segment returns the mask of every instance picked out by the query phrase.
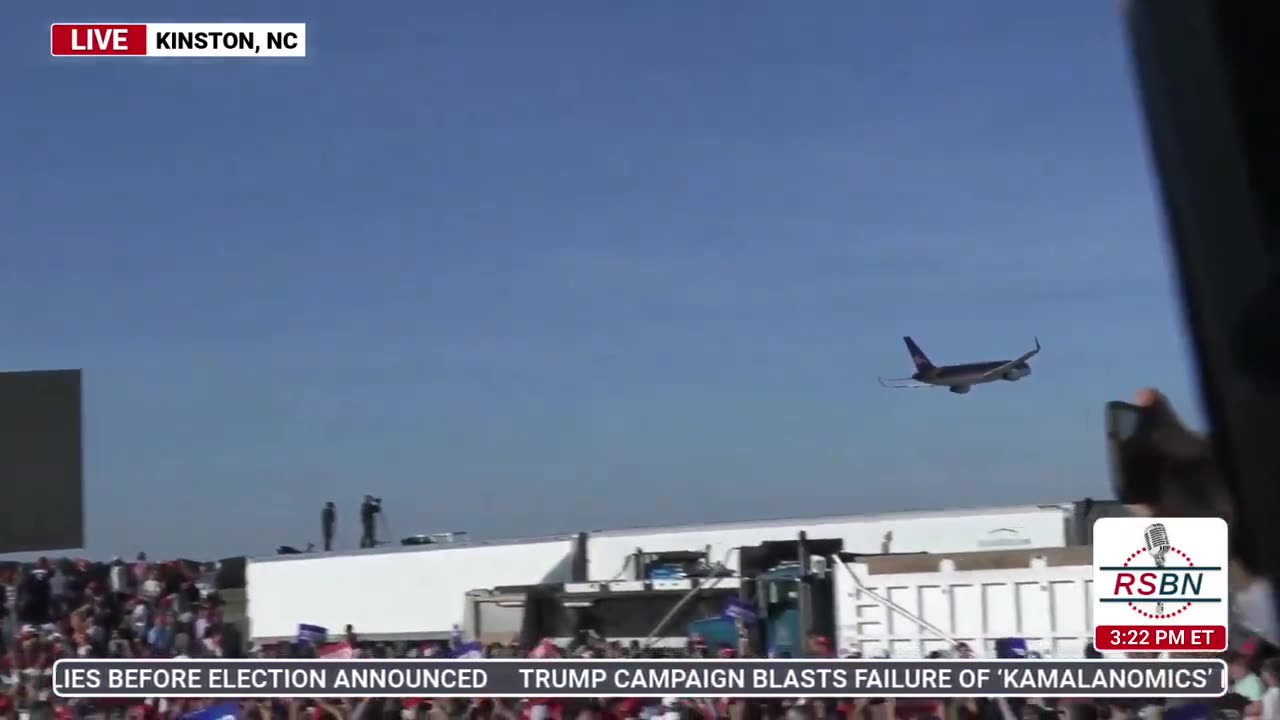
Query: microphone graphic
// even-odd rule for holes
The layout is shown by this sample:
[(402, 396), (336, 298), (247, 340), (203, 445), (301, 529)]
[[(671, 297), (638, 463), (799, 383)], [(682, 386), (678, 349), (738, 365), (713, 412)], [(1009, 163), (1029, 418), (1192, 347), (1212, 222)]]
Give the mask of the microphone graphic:
[[(1170, 544), (1165, 526), (1159, 522), (1147, 527), (1144, 532), (1144, 538), (1146, 549), (1151, 556), (1157, 568), (1163, 568), (1165, 564), (1165, 557), (1170, 550)], [(1156, 602), (1156, 614), (1163, 614), (1164, 602)]]

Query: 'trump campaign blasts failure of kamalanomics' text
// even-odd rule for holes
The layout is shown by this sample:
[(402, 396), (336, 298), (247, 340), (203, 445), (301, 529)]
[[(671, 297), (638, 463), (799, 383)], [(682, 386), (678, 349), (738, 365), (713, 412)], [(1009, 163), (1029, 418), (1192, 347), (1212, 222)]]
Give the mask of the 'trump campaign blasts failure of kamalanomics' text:
[(1221, 660), (1093, 661), (1027, 660), (1023, 661), (673, 660), (442, 661), (438, 660), (217, 660), (101, 660), (67, 659), (54, 664), (54, 692), (65, 697), (136, 696), (310, 696), (526, 696), (654, 696), (718, 694), (745, 696), (875, 696), (890, 693), (902, 696), (970, 695), (1133, 696), (1170, 695), (1212, 697), (1226, 692), (1225, 667)]

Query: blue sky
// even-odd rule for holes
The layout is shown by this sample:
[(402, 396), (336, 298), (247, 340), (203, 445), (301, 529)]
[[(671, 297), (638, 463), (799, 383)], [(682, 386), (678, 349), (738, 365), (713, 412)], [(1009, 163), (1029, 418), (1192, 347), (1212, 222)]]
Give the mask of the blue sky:
[[(355, 506), (365, 491), (385, 496), (393, 533), (463, 529), (492, 537), (664, 523), (1107, 497), (1100, 406), (1155, 383), (1186, 409), (1196, 403), (1117, 12), (1113, 2), (674, 2), (413, 3), (225, 2), (175, 13), (173, 4), (142, 0), (115, 14), (80, 1), (15, 7), (3, 27), (0, 202), (6, 237), (0, 275), (0, 367), (84, 367), (89, 551), (206, 557), (259, 552), (316, 539), (319, 504), (332, 498), (342, 507), (339, 543), (356, 543)], [(306, 21), (306, 60), (55, 60), (48, 56), (48, 23), (78, 21)], [(911, 372), (901, 336), (910, 333), (937, 362), (1000, 359), (1045, 344), (1032, 378), (969, 393), (882, 390), (875, 377)]]

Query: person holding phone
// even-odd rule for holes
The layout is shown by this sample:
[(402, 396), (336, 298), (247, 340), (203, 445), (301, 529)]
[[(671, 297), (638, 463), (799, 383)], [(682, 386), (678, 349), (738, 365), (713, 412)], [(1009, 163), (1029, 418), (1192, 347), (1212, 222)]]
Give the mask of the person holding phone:
[[(1138, 391), (1133, 403), (1113, 402), (1107, 404), (1107, 439), (1112, 468), (1112, 480), (1117, 497), (1136, 515), (1160, 517), (1221, 517), (1230, 523), (1237, 510), (1234, 498), (1215, 460), (1210, 437), (1187, 428), (1162, 393), (1150, 388)], [(1274, 646), (1280, 646), (1280, 624), (1277, 620), (1275, 600), (1270, 582), (1255, 574), (1252, 549), (1236, 543), (1233, 536), (1231, 582), (1239, 623)]]

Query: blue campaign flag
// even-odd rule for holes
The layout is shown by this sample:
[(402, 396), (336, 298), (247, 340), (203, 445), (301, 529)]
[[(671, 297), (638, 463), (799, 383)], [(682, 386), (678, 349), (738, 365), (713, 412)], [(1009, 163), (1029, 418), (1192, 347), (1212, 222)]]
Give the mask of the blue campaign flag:
[(478, 641), (474, 641), (457, 645), (451, 652), (451, 657), (458, 659), (480, 659), (484, 657), (484, 645)]
[(995, 648), (997, 657), (1001, 659), (1023, 659), (1027, 658), (1028, 654), (1027, 642), (1024, 638), (1008, 637), (995, 640)]
[(751, 604), (737, 597), (729, 597), (726, 602), (723, 612), (724, 617), (739, 621), (746, 623), (751, 623), (756, 621), (758, 617), (756, 610)]
[(240, 707), (238, 703), (234, 702), (226, 702), (205, 709), (186, 714), (182, 716), (183, 720), (238, 720), (240, 711)]
[(328, 633), (327, 628), (321, 626), (306, 624), (299, 624), (297, 632), (297, 641), (313, 644), (320, 644), (327, 641)]
[(1213, 710), (1209, 705), (1194, 703), (1177, 707), (1167, 708), (1162, 712), (1162, 718), (1170, 720), (1210, 720), (1214, 715)]

